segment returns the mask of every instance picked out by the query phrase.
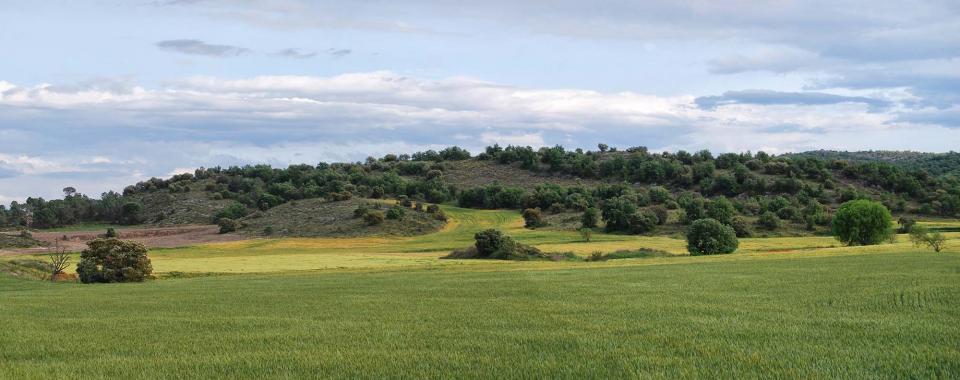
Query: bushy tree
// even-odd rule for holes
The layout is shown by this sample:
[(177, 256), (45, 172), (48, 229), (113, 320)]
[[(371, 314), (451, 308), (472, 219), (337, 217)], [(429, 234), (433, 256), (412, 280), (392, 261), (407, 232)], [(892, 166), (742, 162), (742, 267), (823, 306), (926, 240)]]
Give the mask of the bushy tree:
[(582, 228), (593, 228), (597, 227), (598, 220), (599, 216), (599, 213), (596, 208), (586, 208), (583, 213), (581, 218), (581, 222)]
[(522, 215), (525, 222), (525, 228), (535, 228), (540, 227), (546, 225), (541, 211), (539, 208), (528, 208), (522, 211)]
[(694, 221), (689, 227), (687, 232), (688, 252), (692, 255), (702, 255), (725, 254), (734, 252), (737, 248), (739, 244), (734, 229), (713, 219), (707, 218)]
[(748, 237), (752, 235), (748, 223), (741, 217), (738, 216), (733, 218), (729, 224), (729, 226), (733, 228), (738, 238)]
[(779, 226), (780, 220), (776, 214), (770, 211), (767, 211), (760, 215), (757, 221), (757, 225), (765, 229), (770, 230), (776, 230)]
[(649, 211), (639, 211), (630, 216), (630, 225), (629, 229), (631, 233), (637, 234), (649, 232), (654, 230), (658, 224), (658, 220), (656, 215)]
[(651, 210), (657, 218), (657, 225), (663, 225), (668, 221), (669, 217), (669, 213), (667, 209), (663, 206), (658, 205), (651, 208)]
[(916, 219), (904, 216), (901, 216), (898, 220), (899, 227), (897, 233), (909, 233), (914, 225), (917, 223)]
[(833, 221), (833, 233), (836, 238), (847, 245), (874, 245), (890, 239), (893, 233), (892, 218), (887, 208), (880, 203), (864, 199), (859, 199), (844, 203), (838, 208)]
[(77, 273), (82, 283), (137, 282), (145, 280), (152, 272), (152, 266), (145, 247), (141, 243), (125, 241), (114, 239), (96, 239), (87, 243), (88, 248), (81, 252), (80, 260), (77, 266)]
[(736, 211), (732, 203), (728, 201), (725, 197), (721, 197), (711, 202), (710, 202), (707, 208), (707, 217), (714, 219), (724, 224), (729, 225), (736, 213)]
[(240, 222), (233, 219), (226, 218), (222, 218), (218, 220), (219, 232), (220, 234), (224, 234), (236, 231), (240, 226)]
[(606, 231), (628, 231), (630, 228), (630, 217), (637, 212), (637, 208), (633, 201), (630, 197), (620, 196), (608, 200), (604, 202), (602, 210), (602, 217), (606, 224)]

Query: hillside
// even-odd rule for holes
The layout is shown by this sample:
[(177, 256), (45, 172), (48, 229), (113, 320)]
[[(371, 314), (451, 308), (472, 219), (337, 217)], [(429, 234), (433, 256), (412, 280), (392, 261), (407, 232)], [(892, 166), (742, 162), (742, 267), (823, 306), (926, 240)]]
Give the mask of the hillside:
[(923, 170), (934, 176), (949, 175), (960, 176), (960, 153), (956, 152), (940, 153), (934, 153), (907, 151), (859, 151), (855, 152), (824, 150), (818, 150), (784, 155), (788, 157), (810, 157), (827, 160), (841, 160), (863, 162), (880, 162), (889, 163), (904, 169), (913, 170)]
[(352, 213), (358, 199), (388, 199), (407, 198), (426, 204), (453, 204), (467, 208), (523, 210), (536, 207), (549, 215), (556, 214), (552, 228), (577, 229), (577, 216), (592, 207), (600, 214), (599, 228), (633, 234), (677, 234), (691, 221), (709, 216), (736, 227), (743, 236), (786, 236), (824, 233), (829, 227), (832, 213), (841, 203), (861, 197), (880, 201), (898, 216), (955, 217), (960, 211), (960, 179), (935, 176), (924, 170), (906, 169), (888, 162), (846, 160), (799, 155), (773, 156), (762, 153), (727, 153), (714, 156), (710, 151), (665, 153), (650, 153), (643, 146), (620, 151), (602, 146), (600, 151), (568, 151), (561, 147), (541, 148), (492, 146), (476, 156), (456, 147), (407, 155), (388, 155), (361, 163), (301, 164), (282, 169), (263, 165), (222, 168), (202, 168), (167, 179), (154, 178), (125, 188), (123, 194), (109, 193), (96, 200), (81, 194), (69, 194), (62, 200), (29, 199), (27, 203), (0, 210), (0, 220), (8, 224), (44, 228), (87, 222), (152, 225), (209, 224), (225, 219), (240, 220), (239, 234), (262, 235), (267, 228), (279, 236), (328, 236), (409, 235), (436, 230), (439, 224), (407, 207), (411, 220), (364, 229)]

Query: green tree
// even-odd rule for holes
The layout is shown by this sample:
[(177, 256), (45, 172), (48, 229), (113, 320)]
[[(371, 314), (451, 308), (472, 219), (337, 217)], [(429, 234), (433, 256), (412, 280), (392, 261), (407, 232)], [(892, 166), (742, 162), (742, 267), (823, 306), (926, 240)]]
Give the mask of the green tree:
[(739, 244), (736, 234), (733, 228), (725, 225), (714, 219), (707, 218), (697, 220), (692, 223), (688, 229), (687, 233), (688, 251), (691, 255), (702, 255), (725, 254), (731, 253), (735, 251)]
[(546, 224), (543, 217), (541, 210), (538, 208), (528, 208), (522, 211), (522, 216), (525, 222), (525, 228), (535, 228), (543, 226)]
[(732, 203), (724, 197), (717, 198), (717, 200), (710, 202), (707, 208), (707, 217), (714, 219), (726, 225), (729, 225), (736, 214), (736, 211)]
[(757, 221), (757, 225), (765, 229), (770, 230), (776, 230), (779, 226), (780, 220), (776, 214), (771, 211), (767, 211), (760, 215)]
[(892, 218), (888, 209), (879, 202), (863, 199), (845, 202), (838, 208), (833, 221), (833, 233), (836, 238), (847, 245), (874, 245), (890, 239), (893, 235)]
[(88, 248), (82, 251), (77, 267), (77, 273), (82, 283), (112, 282), (140, 282), (149, 277), (153, 269), (145, 247), (141, 243), (125, 241), (114, 239), (96, 239), (87, 243)]
[(606, 224), (606, 231), (628, 231), (630, 228), (630, 217), (635, 214), (637, 210), (636, 206), (630, 197), (622, 196), (609, 199), (603, 203), (602, 216)]
[(581, 223), (583, 228), (593, 228), (597, 227), (598, 220), (599, 216), (599, 213), (597, 209), (592, 207), (586, 209), (583, 213), (581, 219)]

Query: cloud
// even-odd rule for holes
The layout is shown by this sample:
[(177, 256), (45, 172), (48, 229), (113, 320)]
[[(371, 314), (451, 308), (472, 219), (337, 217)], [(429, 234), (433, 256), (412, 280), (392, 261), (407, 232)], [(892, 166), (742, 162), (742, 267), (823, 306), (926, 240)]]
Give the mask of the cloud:
[(293, 48), (288, 48), (279, 51), (273, 55), (289, 58), (298, 59), (308, 59), (314, 57), (319, 53), (315, 52), (303, 52), (299, 49)]
[(0, 186), (8, 196), (26, 195), (47, 189), (54, 195), (64, 186), (74, 186), (93, 194), (155, 176), (166, 176), (175, 170), (204, 166), (264, 163), (279, 165), (325, 161), (358, 161), (369, 155), (408, 152), (459, 144), (475, 152), (492, 143), (539, 146), (563, 144), (570, 148), (592, 148), (600, 141), (621, 147), (644, 145), (656, 150), (709, 149), (720, 152), (764, 149), (771, 152), (817, 149), (885, 149), (948, 150), (960, 137), (953, 113), (936, 114), (934, 110), (905, 108), (900, 98), (881, 99), (816, 92), (735, 91), (712, 97), (660, 96), (629, 92), (606, 92), (578, 89), (525, 88), (464, 77), (428, 79), (384, 71), (325, 76), (262, 76), (246, 78), (188, 77), (153, 87), (131, 83), (123, 87), (38, 84), (29, 87), (0, 81), (0, 134), (7, 149), (0, 157), (0, 167), (16, 177), (0, 178)]
[(210, 44), (200, 40), (190, 39), (181, 39), (177, 40), (168, 40), (155, 43), (155, 45), (162, 50), (175, 52), (192, 55), (200, 55), (220, 57), (225, 57), (236, 56), (251, 53), (251, 50), (244, 48), (230, 45)]
[(860, 103), (865, 104), (875, 109), (888, 107), (892, 104), (885, 100), (854, 96), (846, 96), (817, 92), (784, 92), (768, 90), (744, 90), (742, 91), (730, 91), (718, 96), (709, 96), (699, 97), (694, 100), (697, 106), (704, 109), (711, 110), (721, 106), (736, 104), (779, 105), (827, 105), (843, 103)]
[(715, 74), (733, 74), (752, 71), (768, 71), (776, 73), (785, 73), (814, 67), (820, 59), (816, 53), (800, 49), (789, 47), (777, 46), (779, 47), (765, 47), (754, 50), (746, 54), (735, 54), (713, 59), (708, 62), (708, 70)]
[(945, 109), (932, 109), (930, 108), (902, 114), (896, 118), (895, 122), (902, 122), (931, 125), (940, 126), (947, 128), (960, 128), (960, 106), (955, 106)]
[(346, 56), (352, 53), (352, 50), (348, 49), (341, 49), (331, 48), (327, 50), (327, 53), (334, 58), (341, 58)]

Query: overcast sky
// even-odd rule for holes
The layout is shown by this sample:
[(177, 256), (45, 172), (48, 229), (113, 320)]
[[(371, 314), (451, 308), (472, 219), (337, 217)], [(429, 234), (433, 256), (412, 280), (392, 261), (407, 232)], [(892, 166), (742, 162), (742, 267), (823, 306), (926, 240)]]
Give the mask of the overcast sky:
[(208, 0), (0, 0), (0, 204), (34, 195), (53, 197), (66, 185), (94, 195), (154, 176), (164, 177), (201, 166), (255, 163), (285, 164), (361, 160), (367, 156), (459, 145), (476, 152), (489, 143), (593, 148), (599, 141), (621, 147), (641, 145), (657, 150), (765, 151), (775, 153), (816, 149), (950, 151), (960, 143), (960, 0), (708, 1), (697, 0), (595, 1), (569, 0), (404, 1)]

